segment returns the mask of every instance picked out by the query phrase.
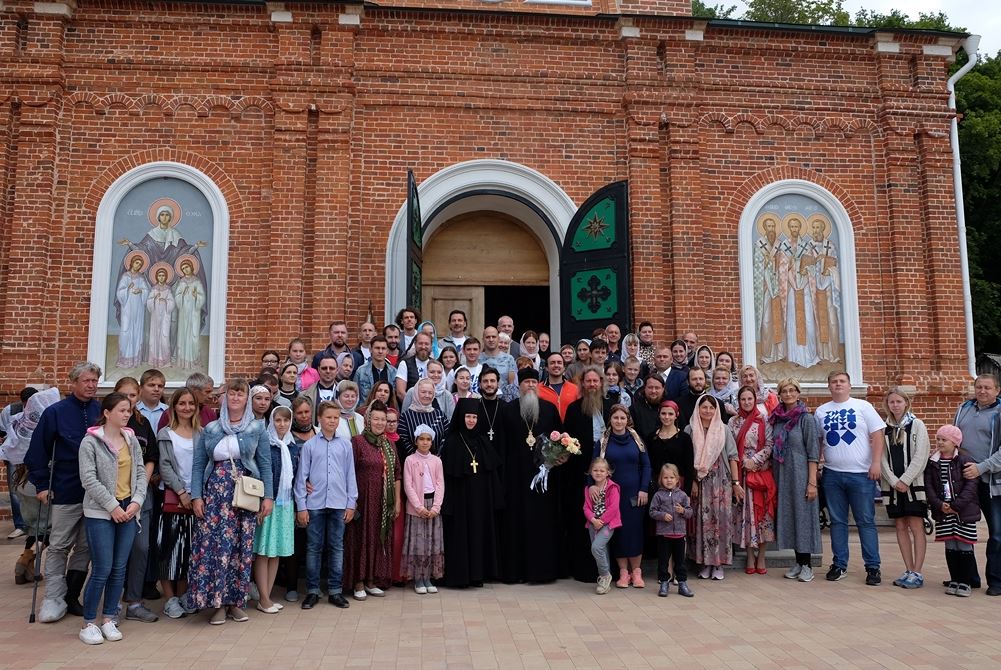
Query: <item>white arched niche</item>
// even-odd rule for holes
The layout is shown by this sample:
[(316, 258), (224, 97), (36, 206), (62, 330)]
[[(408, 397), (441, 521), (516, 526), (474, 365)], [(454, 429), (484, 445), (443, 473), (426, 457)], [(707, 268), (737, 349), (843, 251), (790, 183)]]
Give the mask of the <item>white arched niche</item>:
[[(533, 169), (517, 163), (501, 160), (483, 159), (454, 164), (430, 176), (418, 186), (421, 213), (427, 216), (423, 226), (423, 244), (427, 243), (437, 229), (455, 216), (474, 211), (499, 211), (519, 219), (537, 238), (545, 253), (549, 265), (550, 329), (555, 342), (561, 333), (559, 269), (560, 253), (566, 232), (577, 207), (568, 195), (549, 178)], [(399, 309), (406, 305), (407, 230), (405, 201), (395, 217), (388, 241), (386, 256), (386, 289), (385, 322), (391, 323)]]
[[(844, 206), (831, 192), (819, 185), (805, 180), (792, 179), (774, 182), (762, 188), (749, 199), (742, 213), (739, 224), (739, 258), (742, 334), (744, 364), (761, 367), (757, 345), (758, 324), (755, 305), (754, 250), (755, 227), (764, 207), (780, 196), (793, 195), (805, 197), (820, 205), (829, 215), (831, 224), (838, 237), (838, 261), (841, 303), (841, 326), (844, 338), (844, 357), (836, 366), (849, 372), (853, 389), (864, 389), (861, 355), (854, 235), (852, 223)], [(826, 381), (817, 380), (802, 382), (804, 388), (826, 388)], [(810, 235), (807, 228), (803, 235)]]
[[(184, 369), (183, 374), (198, 371), (206, 372), (217, 383), (224, 380), (229, 213), (226, 201), (219, 187), (205, 174), (192, 166), (170, 161), (150, 162), (136, 167), (117, 178), (104, 195), (99, 205), (96, 220), (88, 341), (88, 359), (100, 365), (105, 374), (100, 383), (103, 387), (111, 387), (116, 380), (109, 378), (107, 361), (114, 353), (108, 351), (108, 327), (110, 303), (111, 275), (109, 268), (112, 262), (115, 245), (115, 216), (124, 199), (138, 187), (155, 179), (177, 179), (193, 187), (205, 198), (211, 211), (213, 228), (210, 252), (212, 275), (209, 281), (208, 344), (206, 363), (201, 369)], [(168, 374), (167, 386), (173, 388), (183, 386), (183, 379), (171, 379), (174, 375)]]

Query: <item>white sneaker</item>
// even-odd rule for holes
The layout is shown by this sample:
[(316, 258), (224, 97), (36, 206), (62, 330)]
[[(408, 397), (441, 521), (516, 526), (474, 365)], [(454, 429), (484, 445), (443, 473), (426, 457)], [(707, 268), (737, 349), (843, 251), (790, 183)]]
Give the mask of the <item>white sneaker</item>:
[(720, 566), (715, 566), (712, 570), (712, 580), (724, 580), (724, 569)]
[(185, 616), (186, 612), (178, 597), (172, 597), (166, 603), (163, 611), (166, 616), (173, 619), (177, 619)]
[(365, 590), (367, 594), (376, 597), (384, 597), (386, 592), (377, 587), (366, 587)]
[(422, 584), (416, 584), (415, 587), (415, 592), (419, 595), (424, 595), (428, 593), (427, 587)]
[(79, 631), (79, 639), (86, 644), (91, 645), (98, 645), (104, 643), (104, 637), (100, 628), (95, 623), (89, 623)]
[(427, 593), (430, 594), (434, 594), (438, 593), (438, 588), (429, 582), (427, 585)]
[(110, 621), (100, 626), (100, 631), (108, 641), (119, 641), (123, 639), (123, 635), (118, 629), (116, 624), (114, 621)]
[(802, 567), (802, 569), (798, 578), (799, 582), (809, 582), (813, 581), (814, 577), (814, 573), (811, 566), (807, 565)]
[(10, 540), (16, 539), (25, 536), (25, 531), (19, 528), (15, 528), (11, 533), (7, 535), (7, 539)]
[(796, 579), (800, 576), (803, 566), (796, 564), (785, 573), (784, 576), (787, 579)]
[(38, 620), (43, 623), (52, 623), (60, 620), (67, 614), (67, 606), (64, 598), (44, 598), (39, 613)]
[(355, 590), (353, 593), (353, 598), (358, 601), (363, 601), (367, 599), (368, 595), (365, 590)]

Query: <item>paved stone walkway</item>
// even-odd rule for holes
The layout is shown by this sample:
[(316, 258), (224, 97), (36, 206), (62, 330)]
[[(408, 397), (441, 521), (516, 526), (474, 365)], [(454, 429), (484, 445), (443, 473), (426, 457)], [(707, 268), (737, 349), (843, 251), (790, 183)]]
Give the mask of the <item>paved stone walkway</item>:
[[(645, 589), (618, 590), (596, 597), (591, 586), (568, 581), (536, 587), (496, 585), (465, 591), (443, 590), (438, 596), (418, 596), (409, 589), (392, 589), (386, 598), (356, 603), (344, 612), (325, 603), (308, 612), (292, 604), (276, 616), (251, 610), (249, 623), (207, 626), (207, 614), (149, 624), (123, 622), (124, 641), (86, 648), (77, 638), (80, 619), (69, 617), (55, 624), (27, 624), (32, 588), (13, 584), (13, 564), (24, 543), (0, 541), (0, 668), (180, 669), (189, 667), (258, 669), (367, 667), (432, 668), (838, 668), (1001, 668), (1001, 598), (991, 598), (978, 591), (968, 600), (944, 595), (938, 585), (946, 574), (942, 547), (930, 542), (925, 589), (906, 591), (889, 583), (903, 570), (892, 531), (881, 531), (884, 585), (866, 588), (855, 535), (849, 576), (840, 583), (826, 583), (822, 573), (810, 585), (783, 579), (780, 568), (758, 577), (731, 570), (723, 582), (691, 581), (697, 597), (687, 600), (674, 593), (667, 599), (657, 598), (653, 573)], [(0, 524), (0, 539), (10, 530), (7, 522)], [(159, 613), (163, 600), (151, 604)], [(982, 564), (983, 545), (976, 550)]]

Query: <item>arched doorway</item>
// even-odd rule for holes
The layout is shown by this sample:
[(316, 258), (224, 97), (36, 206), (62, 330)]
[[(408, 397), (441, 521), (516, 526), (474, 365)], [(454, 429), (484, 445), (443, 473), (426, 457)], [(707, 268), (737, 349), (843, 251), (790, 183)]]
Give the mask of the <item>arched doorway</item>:
[(549, 331), (551, 319), (549, 288), (550, 269), (546, 253), (533, 233), (516, 217), (496, 211), (478, 210), (455, 216), (443, 222), (426, 243), (424, 253), (422, 306), (425, 318), (429, 318), (438, 324), (446, 324), (451, 309), (462, 309), (468, 316), (472, 335), (478, 335), (479, 324), (493, 324), (502, 314), (512, 316), (519, 332), (529, 329)]
[[(559, 275), (560, 253), (569, 224), (577, 209), (573, 201), (556, 183), (532, 168), (513, 162), (494, 159), (481, 159), (450, 165), (421, 181), (419, 187), (421, 210), (424, 216), (423, 243), (425, 248), (438, 229), (458, 216), (477, 211), (502, 212), (516, 219), (522, 227), (529, 229), (546, 256), (549, 274), (547, 282), (549, 321), (546, 330), (552, 333), (561, 333), (560, 286)], [(406, 304), (407, 278), (407, 242), (406, 205), (403, 201), (390, 231), (386, 253), (386, 289), (385, 318), (389, 323), (400, 308)], [(471, 330), (481, 327), (475, 322), (471, 322)], [(523, 327), (515, 320), (516, 333)]]

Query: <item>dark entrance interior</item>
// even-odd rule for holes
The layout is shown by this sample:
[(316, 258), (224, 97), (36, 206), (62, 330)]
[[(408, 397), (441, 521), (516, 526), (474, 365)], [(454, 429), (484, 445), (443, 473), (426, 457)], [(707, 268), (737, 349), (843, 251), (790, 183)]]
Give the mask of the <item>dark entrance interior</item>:
[(514, 320), (516, 341), (524, 331), (530, 329), (539, 332), (549, 332), (550, 326), (549, 286), (484, 286), (484, 315), (485, 325), (496, 325), (498, 318), (506, 314)]

